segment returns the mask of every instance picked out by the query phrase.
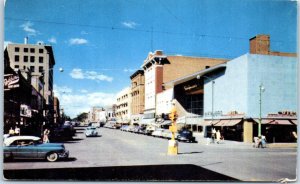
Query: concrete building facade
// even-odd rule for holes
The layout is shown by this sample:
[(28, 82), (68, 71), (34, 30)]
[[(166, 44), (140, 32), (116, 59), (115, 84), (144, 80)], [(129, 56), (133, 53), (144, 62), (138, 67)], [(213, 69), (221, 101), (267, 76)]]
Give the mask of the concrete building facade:
[(117, 97), (116, 108), (116, 116), (121, 123), (127, 123), (130, 121), (131, 115), (131, 101), (132, 103), (131, 96), (131, 89), (130, 87), (126, 87), (118, 93), (116, 97)]
[(46, 104), (53, 106), (53, 68), (55, 64), (54, 54), (53, 53), (52, 46), (40, 44), (28, 44), (26, 40), (24, 44), (8, 44), (7, 49), (10, 58), (11, 58), (10, 62), (10, 66), (14, 69), (18, 69), (22, 72), (23, 71), (27, 71), (31, 72), (31, 75), (41, 77), (43, 78), (44, 86), (42, 93), (46, 101)]

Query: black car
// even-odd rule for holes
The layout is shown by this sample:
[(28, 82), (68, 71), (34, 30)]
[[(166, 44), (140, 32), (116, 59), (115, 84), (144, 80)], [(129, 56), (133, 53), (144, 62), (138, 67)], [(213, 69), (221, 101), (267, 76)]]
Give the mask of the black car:
[(178, 132), (177, 139), (178, 141), (193, 142), (197, 142), (195, 141), (195, 137), (193, 137), (193, 135), (192, 131), (188, 130), (182, 130)]

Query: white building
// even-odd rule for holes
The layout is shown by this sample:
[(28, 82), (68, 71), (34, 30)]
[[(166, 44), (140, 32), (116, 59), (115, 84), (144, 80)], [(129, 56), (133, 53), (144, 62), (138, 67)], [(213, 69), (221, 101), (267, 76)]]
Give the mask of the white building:
[(123, 122), (129, 122), (131, 115), (131, 89), (130, 87), (126, 87), (117, 94), (116, 111), (116, 117), (122, 121)]

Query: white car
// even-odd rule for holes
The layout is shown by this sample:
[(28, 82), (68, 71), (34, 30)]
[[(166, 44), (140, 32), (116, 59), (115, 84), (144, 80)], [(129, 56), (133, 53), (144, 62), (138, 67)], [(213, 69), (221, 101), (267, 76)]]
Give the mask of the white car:
[(87, 127), (85, 131), (85, 136), (88, 137), (98, 136), (98, 132), (96, 127), (89, 126), (91, 127)]
[(162, 134), (164, 130), (165, 129), (159, 129), (161, 128), (154, 130), (151, 135), (154, 137), (162, 137), (163, 134)]

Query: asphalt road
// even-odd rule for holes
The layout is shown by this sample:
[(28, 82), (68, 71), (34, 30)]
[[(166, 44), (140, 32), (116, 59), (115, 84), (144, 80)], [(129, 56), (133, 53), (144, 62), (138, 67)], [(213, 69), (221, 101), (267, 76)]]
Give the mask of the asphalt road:
[(104, 128), (98, 129), (100, 136), (87, 138), (83, 134), (85, 127), (77, 127), (77, 134), (72, 141), (65, 142), (66, 149), (70, 150), (70, 159), (51, 163), (45, 161), (25, 160), (4, 163), (4, 177), (8, 179), (41, 179), (52, 180), (61, 179), (89, 180), (138, 181), (155, 181), (159, 180), (168, 181), (252, 181), (277, 181), (282, 178), (288, 178), (292, 179), (296, 177), (297, 149), (283, 149), (278, 148), (256, 149), (249, 146), (239, 146), (232, 144), (212, 144), (208, 145), (196, 143), (179, 143), (179, 153), (176, 157), (167, 155), (168, 141), (164, 139)]

